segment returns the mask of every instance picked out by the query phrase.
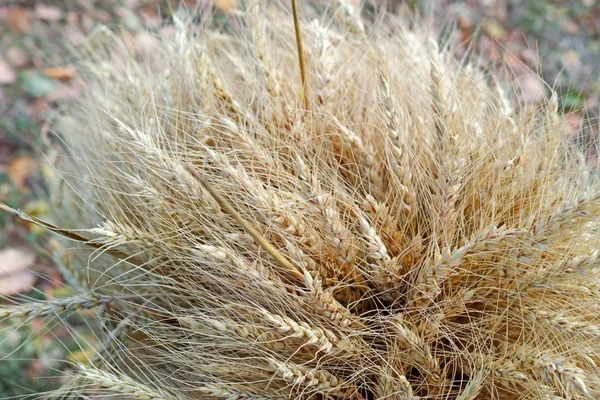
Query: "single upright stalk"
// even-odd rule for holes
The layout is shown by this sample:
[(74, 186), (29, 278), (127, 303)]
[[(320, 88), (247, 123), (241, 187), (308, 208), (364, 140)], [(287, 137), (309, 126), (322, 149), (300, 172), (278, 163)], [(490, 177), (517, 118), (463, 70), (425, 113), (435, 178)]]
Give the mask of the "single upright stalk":
[(300, 23), (297, 8), (297, 4), (296, 0), (291, 0), (293, 14), (294, 24), (297, 46), (298, 54), (302, 85), (302, 96), (304, 100), (304, 105), (306, 110), (310, 109), (309, 108), (309, 101), (307, 84), (306, 79), (306, 70), (304, 58), (302, 41)]

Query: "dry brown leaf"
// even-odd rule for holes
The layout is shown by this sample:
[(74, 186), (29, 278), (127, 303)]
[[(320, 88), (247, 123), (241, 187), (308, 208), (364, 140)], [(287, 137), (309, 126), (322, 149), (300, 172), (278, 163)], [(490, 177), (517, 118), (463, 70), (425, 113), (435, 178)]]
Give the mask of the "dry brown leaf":
[(54, 79), (62, 80), (69, 79), (73, 78), (76, 72), (76, 68), (70, 64), (66, 66), (58, 67), (53, 67), (47, 68), (43, 70), (43, 74), (48, 77)]
[(35, 255), (33, 252), (12, 248), (7, 248), (9, 249), (0, 250), (0, 277), (5, 277), (16, 274), (30, 267), (35, 261)]
[(8, 296), (15, 295), (21, 293), (30, 291), (33, 287), (36, 281), (37, 277), (32, 271), (28, 270), (24, 270), (16, 274), (5, 277), (0, 277), (0, 296)]
[(37, 162), (33, 159), (29, 157), (23, 156), (25, 157), (17, 157), (12, 159), (9, 164), (7, 174), (9, 179), (18, 190), (23, 190), (24, 188), (25, 181), (29, 175), (32, 169), (36, 166)]
[(16, 34), (25, 34), (29, 32), (31, 28), (31, 18), (25, 9), (20, 7), (10, 7), (8, 11), (8, 24), (11, 30)]
[(140, 15), (143, 25), (147, 28), (156, 28), (160, 26), (160, 17), (157, 12), (155, 8), (150, 6), (144, 6), (140, 11)]
[(237, 4), (237, 0), (214, 0), (214, 6), (221, 10), (225, 12), (230, 12), (234, 10)]
[(4, 59), (0, 58), (0, 85), (5, 85), (14, 83), (16, 80), (16, 74), (10, 65)]
[[(30, 115), (37, 116), (38, 116), (50, 110), (50, 106), (46, 97), (41, 97), (31, 102), (27, 107), (27, 109)], [(50, 95), (51, 91), (47, 93)]]
[[(94, 27), (98, 22), (107, 25), (112, 23), (113, 16), (107, 11), (100, 9), (94, 9), (82, 16), (82, 23), (84, 27), (88, 31)], [(89, 16), (91, 18), (85, 18)]]
[(473, 24), (469, 15), (462, 13), (464, 14), (460, 14), (457, 18), (457, 21), (461, 30), (466, 31), (471, 31), (473, 28)]

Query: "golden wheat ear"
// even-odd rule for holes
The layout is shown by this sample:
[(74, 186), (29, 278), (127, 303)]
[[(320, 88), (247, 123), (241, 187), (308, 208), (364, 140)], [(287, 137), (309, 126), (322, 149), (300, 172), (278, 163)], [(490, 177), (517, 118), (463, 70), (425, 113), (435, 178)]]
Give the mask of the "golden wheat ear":
[(222, 208), (225, 212), (231, 216), (234, 220), (240, 224), (243, 228), (256, 242), (260, 246), (278, 262), (283, 267), (285, 271), (296, 279), (302, 282), (304, 279), (304, 274), (300, 272), (297, 268), (270, 243), (268, 242), (260, 232), (241, 216), (229, 202), (215, 190), (213, 186), (211, 185), (198, 174), (192, 165), (187, 165), (186, 168), (201, 184)]
[(79, 234), (79, 232), (85, 232), (94, 234), (103, 233), (101, 228), (81, 229), (64, 229), (34, 216), (31, 216), (17, 209), (10, 207), (4, 203), (0, 202), (0, 210), (11, 214), (15, 217), (43, 228), (64, 238), (73, 241), (84, 244), (89, 247), (96, 249), (113, 256), (120, 260), (139, 266), (143, 263), (134, 257), (117, 249), (111, 248), (107, 248), (106, 244), (100, 242), (96, 239), (86, 237)]

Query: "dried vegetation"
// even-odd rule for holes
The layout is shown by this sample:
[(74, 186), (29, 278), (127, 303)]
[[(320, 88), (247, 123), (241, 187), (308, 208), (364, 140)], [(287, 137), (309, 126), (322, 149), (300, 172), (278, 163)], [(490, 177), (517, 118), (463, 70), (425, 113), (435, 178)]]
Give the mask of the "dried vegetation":
[(240, 34), (222, 34), (178, 19), (174, 37), (156, 37), (154, 51), (141, 58), (130, 58), (120, 42), (104, 29), (90, 39), (89, 53), (83, 56), (85, 94), (57, 128), (68, 148), (58, 167), (62, 177), (53, 197), (57, 223), (75, 241), (86, 237), (93, 250), (76, 249), (61, 259), (64, 273), (84, 297), (53, 303), (0, 310), (0, 316), (50, 315), (52, 306), (62, 311), (102, 305), (106, 334), (98, 353), (62, 390), (62, 396), (99, 390), (141, 399), (533, 399), (592, 399), (600, 397), (600, 309), (599, 251), (600, 190), (579, 149), (566, 136), (554, 95), (543, 105), (517, 107), (495, 80), (470, 63), (457, 63), (450, 47), (432, 41), (431, 29), (409, 29), (408, 23), (389, 17), (386, 23), (367, 24), (347, 9), (335, 9), (324, 17), (302, 20), (306, 81), (303, 88), (290, 9), (251, 0), (242, 12)]

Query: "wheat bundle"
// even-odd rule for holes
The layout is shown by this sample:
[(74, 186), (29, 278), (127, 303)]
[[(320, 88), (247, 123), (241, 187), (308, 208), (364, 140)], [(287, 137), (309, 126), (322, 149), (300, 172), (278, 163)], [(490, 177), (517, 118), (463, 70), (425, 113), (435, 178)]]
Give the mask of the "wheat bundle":
[(518, 107), (492, 78), (467, 62), (456, 62), (448, 48), (436, 45), (429, 30), (413, 29), (391, 17), (384, 23), (367, 24), (347, 9), (300, 21), (304, 83), (300, 76), (294, 24), (288, 5), (266, 5), (256, 0), (242, 7), (237, 34), (221, 33), (176, 17), (176, 33), (154, 36), (150, 52), (133, 55), (107, 30), (94, 37), (82, 62), (85, 93), (57, 128), (68, 149), (58, 168), (62, 178), (54, 194), (56, 226), (19, 214), (71, 239), (85, 242), (89, 250), (78, 248), (62, 257), (62, 270), (81, 294), (69, 300), (2, 309), (0, 316), (25, 318), (100, 306), (104, 327), (97, 353), (60, 392), (63, 396), (100, 392), (140, 399), (600, 399), (600, 301), (599, 256), (600, 189), (581, 152), (567, 136), (554, 94), (543, 105)]

